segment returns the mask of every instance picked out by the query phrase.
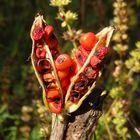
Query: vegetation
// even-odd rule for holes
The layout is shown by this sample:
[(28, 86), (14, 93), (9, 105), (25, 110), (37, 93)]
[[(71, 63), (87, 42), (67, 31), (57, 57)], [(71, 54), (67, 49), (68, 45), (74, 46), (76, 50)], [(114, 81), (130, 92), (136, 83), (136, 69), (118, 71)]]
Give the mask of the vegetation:
[(43, 105), (42, 101), (41, 90), (35, 76), (30, 60), (31, 47), (30, 30), (34, 17), (37, 12), (43, 13), (48, 23), (53, 25), (55, 27), (55, 31), (60, 43), (61, 49), (64, 52), (70, 52), (69, 50), (77, 46), (77, 40), (82, 32), (92, 31), (96, 33), (101, 29), (111, 24), (116, 27), (116, 31), (112, 39), (112, 43), (110, 46), (110, 53), (107, 59), (101, 82), (101, 89), (104, 89), (108, 95), (105, 101), (103, 108), (104, 113), (100, 119), (95, 134), (93, 134), (93, 140), (117, 140), (115, 139), (124, 140), (139, 140), (140, 136), (140, 94), (140, 51), (139, 28), (140, 24), (139, 22), (140, 14), (139, 10), (140, 6), (140, 0), (133, 1), (129, 0), (117, 0), (113, 1), (109, 0), (104, 1), (102, 0), (94, 0), (96, 1), (88, 0), (72, 1), (68, 0), (34, 1), (26, 1), (5, 0), (1, 2), (0, 9), (0, 31), (1, 35), (0, 48), (0, 57), (1, 61), (0, 66), (0, 91), (1, 95), (0, 102), (0, 140), (39, 140), (49, 136), (51, 119), (50, 114)]

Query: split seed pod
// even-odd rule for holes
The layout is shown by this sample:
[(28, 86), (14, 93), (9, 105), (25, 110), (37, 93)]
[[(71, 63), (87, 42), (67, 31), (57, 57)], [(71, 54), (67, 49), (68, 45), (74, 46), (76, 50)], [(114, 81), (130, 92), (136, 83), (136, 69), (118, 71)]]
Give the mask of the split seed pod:
[[(90, 84), (86, 85), (84, 85), (81, 87), (87, 86), (87, 89), (84, 90), (86, 90), (83, 96), (82, 94), (78, 101), (74, 102), (73, 103), (73, 99), (71, 99), (71, 95), (75, 92), (73, 92), (74, 90), (73, 89), (75, 88), (75, 84), (78, 83), (79, 80), (81, 80), (81, 74), (85, 74), (85, 71), (84, 71), (89, 65), (92, 58), (95, 53), (96, 55), (96, 51), (101, 48), (104, 47), (109, 47), (109, 45), (114, 29), (114, 27), (110, 26), (105, 28), (96, 35), (97, 41), (94, 47), (91, 51), (86, 60), (84, 64), (75, 76), (71, 82), (71, 83), (68, 90), (67, 89), (67, 93), (65, 99), (65, 108), (69, 113), (70, 111), (70, 113), (75, 111), (80, 107), (82, 103), (92, 91), (94, 88), (96, 84), (97, 78), (99, 78), (101, 76), (101, 70), (99, 69), (100, 71), (98, 71), (98, 76), (95, 77), (95, 80), (92, 80)], [(78, 96), (79, 98), (79, 95), (75, 95)]]
[[(31, 59), (35, 74), (42, 88), (43, 92), (43, 99), (46, 106), (47, 107), (53, 112), (55, 113), (59, 113), (62, 112), (63, 102), (63, 92), (62, 90), (60, 81), (58, 76), (57, 71), (55, 67), (53, 52), (58, 52), (57, 47), (58, 44), (56, 43), (54, 42), (59, 42), (58, 41), (53, 32), (54, 31), (45, 33), (46, 27), (50, 28), (50, 26), (46, 24), (45, 20), (44, 20), (42, 15), (37, 15), (33, 23), (31, 30), (32, 48)], [(36, 50), (40, 48), (44, 48), (41, 50), (45, 50), (45, 53), (43, 52), (45, 55), (43, 59), (40, 59)], [(55, 43), (56, 45), (56, 46), (53, 44), (53, 47), (48, 45), (52, 39), (53, 37), (53, 43)], [(54, 54), (57, 55), (57, 53)], [(50, 37), (50, 41), (49, 39)]]
[[(89, 94), (92, 93), (93, 88), (95, 87), (97, 78), (101, 77), (101, 67), (96, 66), (98, 67), (93, 68), (94, 62), (94, 57), (96, 56), (100, 56), (99, 59), (104, 59), (104, 56), (101, 55), (104, 53), (104, 50), (107, 52), (106, 49), (101, 49), (101, 48), (106, 47), (108, 47), (113, 33), (114, 29), (113, 27), (107, 27), (105, 28), (95, 36), (97, 41), (95, 45), (92, 49), (87, 55), (83, 65), (80, 67), (75, 63), (72, 61), (76, 62), (76, 57), (72, 60), (69, 56), (65, 55), (66, 54), (61, 55), (60, 54), (58, 50), (58, 41), (56, 37), (53, 32), (54, 31), (53, 27), (52, 27), (45, 22), (42, 15), (37, 15), (33, 23), (31, 30), (31, 38), (33, 43), (32, 46), (31, 60), (37, 78), (42, 88), (43, 92), (43, 99), (46, 106), (47, 107), (48, 107), (51, 112), (57, 113), (61, 113), (65, 111), (69, 113), (76, 111)], [(57, 60), (60, 64), (59, 63), (59, 67), (61, 65), (61, 61), (66, 63), (65, 64), (65, 70), (60, 67), (59, 68), (56, 64)], [(59, 58), (64, 58), (60, 61), (59, 61), (58, 60), (59, 56), (62, 56)], [(97, 64), (101, 62), (102, 60), (98, 61), (96, 61)], [(68, 69), (68, 73), (65, 73), (66, 69)], [(73, 75), (73, 78), (70, 78), (70, 75)], [(75, 73), (74, 69), (78, 69)], [(102, 54), (98, 54), (98, 52), (101, 52)], [(74, 68), (71, 68), (73, 64)], [(74, 50), (74, 55), (76, 50)], [(65, 61), (66, 59), (67, 57), (67, 61)], [(68, 61), (69, 63), (66, 62)], [(64, 83), (67, 82), (66, 84)]]

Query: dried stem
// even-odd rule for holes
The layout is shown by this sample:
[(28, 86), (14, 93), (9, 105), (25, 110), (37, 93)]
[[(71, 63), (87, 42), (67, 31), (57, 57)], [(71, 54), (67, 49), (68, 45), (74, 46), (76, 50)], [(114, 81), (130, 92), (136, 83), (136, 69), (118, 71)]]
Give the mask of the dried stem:
[(71, 114), (68, 115), (70, 116), (62, 116), (64, 117), (64, 121), (60, 121), (59, 117), (55, 115), (53, 115), (52, 132), (49, 140), (91, 140), (91, 138), (94, 132), (97, 125), (98, 120), (102, 113), (101, 108), (104, 97), (102, 95), (100, 98), (100, 95), (101, 91), (95, 91), (94, 94), (92, 94), (87, 98), (79, 109), (75, 112)]
[(67, 123), (66, 118), (66, 116), (63, 116), (63, 122), (56, 114), (52, 114), (52, 126), (51, 135), (49, 140), (63, 140), (64, 133), (66, 128)]

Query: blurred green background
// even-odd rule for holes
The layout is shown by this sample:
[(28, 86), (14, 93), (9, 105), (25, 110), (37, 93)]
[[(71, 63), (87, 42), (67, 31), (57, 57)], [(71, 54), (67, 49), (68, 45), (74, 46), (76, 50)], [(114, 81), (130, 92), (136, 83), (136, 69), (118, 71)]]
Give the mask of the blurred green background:
[[(45, 135), (43, 130), (38, 134), (42, 125), (42, 120), (39, 115), (38, 109), (41, 105), (41, 90), (35, 76), (31, 65), (30, 56), (32, 43), (30, 37), (30, 29), (35, 15), (39, 12), (43, 14), (46, 21), (54, 26), (56, 34), (59, 40), (60, 45), (62, 50), (69, 50), (64, 47), (71, 47), (71, 43), (62, 39), (62, 36), (65, 29), (61, 27), (61, 22), (56, 19), (57, 9), (49, 5), (50, 1), (48, 0), (18, 0), (20, 1), (12, 0), (2, 0), (0, 3), (0, 96), (0, 140), (40, 140)], [(78, 14), (78, 20), (72, 25), (74, 28), (81, 29), (85, 32), (88, 31), (93, 31), (96, 33), (104, 27), (112, 24), (114, 16), (113, 12), (114, 10), (113, 3), (116, 1), (112, 0), (73, 0), (67, 7), (66, 5), (66, 10), (72, 10)], [(130, 135), (125, 139), (139, 140), (140, 138), (138, 135), (139, 132), (137, 128), (140, 127), (140, 90), (139, 86), (140, 82), (139, 78), (140, 78), (139, 72), (134, 72), (132, 76), (135, 82), (135, 86), (136, 86), (131, 95), (124, 94), (126, 95), (120, 98), (124, 100), (129, 104), (126, 104), (127, 108), (127, 112), (131, 117), (133, 121), (126, 120), (123, 126), (127, 128), (127, 132)], [(135, 43), (140, 40), (140, 0), (126, 0), (129, 20), (127, 21), (128, 29), (127, 33), (128, 37), (127, 45), (129, 46), (127, 51), (123, 57), (123, 63), (130, 56), (129, 52), (135, 49)], [(105, 128), (101, 119), (100, 125), (97, 130), (96, 136), (95, 136), (97, 140), (111, 140)], [(110, 128), (114, 140), (119, 140), (123, 139), (120, 133), (119, 135), (115, 128), (116, 124), (111, 124), (108, 119), (108, 125)], [(104, 84), (106, 84), (105, 87), (110, 90), (117, 82), (110, 76)], [(112, 48), (112, 53), (110, 56), (110, 60), (114, 61), (118, 56), (116, 52)], [(107, 65), (109, 66), (106, 70), (111, 70), (106, 73), (112, 74), (115, 67), (113, 61), (111, 65)], [(128, 85), (126, 91), (127, 91), (133, 87)], [(135, 125), (137, 130), (135, 132)], [(111, 55), (114, 54), (115, 58)], [(111, 102), (109, 97), (109, 102)], [(123, 106), (122, 108), (118, 111), (122, 110)], [(122, 129), (122, 127), (118, 129)]]

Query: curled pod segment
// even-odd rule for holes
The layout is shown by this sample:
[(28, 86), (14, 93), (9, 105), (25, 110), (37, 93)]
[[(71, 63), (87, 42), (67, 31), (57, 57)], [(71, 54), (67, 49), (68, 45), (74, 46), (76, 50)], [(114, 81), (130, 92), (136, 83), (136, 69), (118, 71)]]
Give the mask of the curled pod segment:
[(59, 53), (58, 48), (58, 41), (53, 32), (54, 30), (52, 26), (46, 24), (45, 20), (44, 20), (42, 15), (37, 15), (35, 18), (35, 19), (32, 26), (30, 36), (31, 34), (32, 44), (31, 60), (35, 73), (35, 74), (42, 88), (43, 92), (43, 99), (45, 104), (50, 110), (51, 111), (55, 113), (61, 113), (63, 108), (63, 91), (61, 87), (61, 85), (55, 65), (54, 60)]
[[(73, 78), (70, 84), (66, 94), (65, 101), (65, 109), (70, 113), (75, 111), (79, 108), (82, 103), (86, 98), (92, 91), (96, 84), (97, 78), (99, 78), (101, 75), (101, 68), (100, 64), (104, 58), (104, 56), (102, 56), (107, 54), (107, 49), (106, 49), (109, 45), (114, 29), (113, 27), (107, 27), (97, 34), (96, 33), (96, 37), (97, 41), (95, 45), (91, 50), (83, 65), (82, 65), (77, 73)], [(97, 57), (97, 58), (96, 58), (96, 63), (94, 64), (92, 59), (95, 59), (94, 57)], [(96, 64), (96, 67), (93, 66)], [(98, 58), (99, 59), (97, 62), (97, 59)], [(99, 65), (97, 65), (98, 63)]]

